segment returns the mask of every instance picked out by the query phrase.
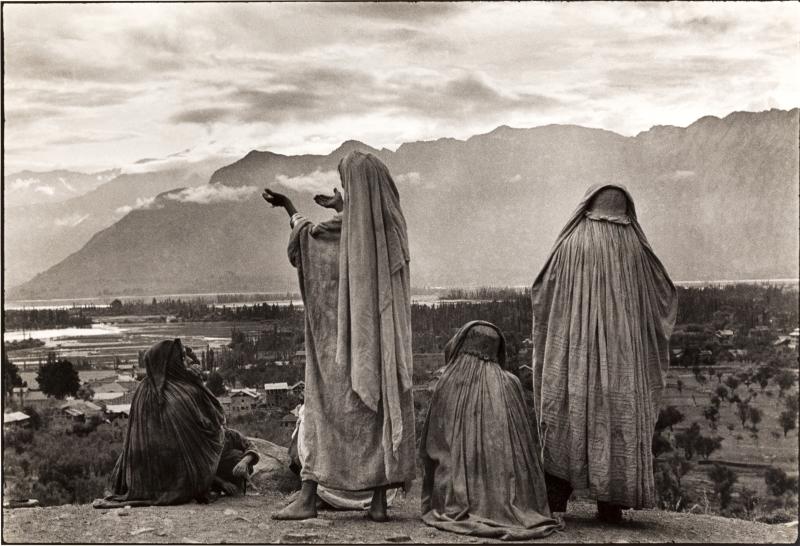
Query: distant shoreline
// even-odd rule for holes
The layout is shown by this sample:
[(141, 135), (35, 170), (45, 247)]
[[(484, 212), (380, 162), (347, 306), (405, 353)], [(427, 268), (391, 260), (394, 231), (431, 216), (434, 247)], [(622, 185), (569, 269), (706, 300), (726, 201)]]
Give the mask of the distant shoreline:
[[(11, 310), (84, 307), (82, 306), (108, 307), (111, 301), (118, 299), (122, 301), (142, 301), (170, 299), (180, 299), (194, 301), (202, 301), (211, 305), (225, 306), (262, 303), (287, 305), (291, 302), (297, 305), (302, 305), (302, 300), (299, 294), (286, 292), (236, 292), (159, 294), (135, 295), (115, 295), (88, 297), (42, 299), (6, 300), (2, 308)], [(676, 286), (687, 287), (724, 286), (743, 284), (760, 285), (768, 284), (775, 285), (791, 285), (800, 286), (800, 278), (781, 278), (779, 279), (755, 279), (689, 280), (673, 281)], [(415, 300), (438, 299), (440, 295), (454, 289), (469, 291), (485, 289), (512, 290), (524, 290), (531, 285), (504, 286), (483, 286), (446, 286), (422, 287), (411, 289)]]

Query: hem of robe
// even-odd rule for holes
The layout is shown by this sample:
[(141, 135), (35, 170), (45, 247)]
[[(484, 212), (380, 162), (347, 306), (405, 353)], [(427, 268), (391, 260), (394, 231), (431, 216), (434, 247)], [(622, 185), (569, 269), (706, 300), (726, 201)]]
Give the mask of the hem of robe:
[(550, 468), (545, 467), (546, 473), (561, 479), (569, 483), (573, 490), (582, 496), (586, 496), (592, 500), (623, 506), (625, 510), (631, 509), (635, 510), (652, 509), (657, 507), (656, 503), (634, 502), (630, 500), (604, 493), (599, 493), (593, 489), (590, 485), (576, 485), (572, 479), (565, 473)]
[(463, 519), (455, 520), (439, 514), (434, 509), (422, 515), (422, 521), (427, 525), (444, 531), (467, 535), (504, 540), (515, 541), (543, 538), (557, 531), (562, 531), (565, 527), (564, 522), (552, 519), (552, 523), (544, 522), (534, 527), (529, 528), (517, 526), (507, 526), (499, 525), (495, 522), (489, 522), (469, 515)]
[(346, 485), (321, 480), (310, 472), (305, 472), (301, 469), (301, 481), (312, 481), (326, 488), (331, 489), (348, 492), (360, 492), (371, 491), (377, 488), (383, 487), (387, 489), (398, 489), (396, 488), (408, 489), (408, 486), (412, 479), (405, 481), (397, 481), (378, 483), (374, 485), (353, 488)]

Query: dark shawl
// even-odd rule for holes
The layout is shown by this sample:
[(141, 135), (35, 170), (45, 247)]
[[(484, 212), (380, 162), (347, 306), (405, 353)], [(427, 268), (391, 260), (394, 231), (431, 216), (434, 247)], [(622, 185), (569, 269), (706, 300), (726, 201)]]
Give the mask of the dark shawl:
[(184, 366), (181, 341), (177, 340), (157, 342), (143, 355), (147, 375), (137, 388), (132, 399), (130, 417), (122, 452), (116, 464), (112, 477), (112, 495), (95, 503), (96, 507), (103, 508), (121, 505), (164, 505), (185, 503), (193, 499), (204, 500), (213, 480), (224, 444), (224, 413), (219, 401), (203, 384), (201, 379)]

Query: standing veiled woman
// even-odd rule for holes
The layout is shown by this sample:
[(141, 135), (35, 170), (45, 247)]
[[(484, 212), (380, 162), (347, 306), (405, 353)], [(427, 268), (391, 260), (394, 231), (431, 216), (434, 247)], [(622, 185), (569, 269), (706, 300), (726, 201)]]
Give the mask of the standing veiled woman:
[(446, 367), (435, 388), (422, 432), (419, 450), (423, 465), (422, 504), (423, 522), (436, 528), (457, 533), (508, 540), (526, 540), (545, 537), (564, 526), (551, 517), (539, 454), (540, 447), (534, 422), (529, 419), (520, 380), (507, 369), (504, 336), (494, 324), (474, 320), (463, 326), (445, 347)]
[(652, 250), (638, 222), (632, 197), (622, 185), (605, 185), (590, 188), (557, 239), (552, 251), (532, 287), (534, 360), (533, 365), (534, 396), (541, 425), (544, 463), (552, 511), (564, 511), (572, 488), (586, 490), (598, 501), (598, 516), (604, 521), (620, 522), (622, 508), (646, 508), (656, 505), (651, 442), (668, 365), (668, 343), (676, 319), (677, 293), (665, 269)]
[(317, 484), (343, 491), (373, 491), (367, 515), (376, 522), (387, 520), (386, 489), (404, 485), (415, 477), (415, 441), (412, 381), (409, 256), (406, 223), (400, 205), (398, 191), (386, 166), (372, 154), (353, 151), (342, 159), (338, 167), (345, 195), (315, 196), (316, 203), (342, 212), (335, 219), (316, 226), (301, 216), (287, 197), (267, 189), (262, 197), (272, 205), (285, 208), (291, 218), (290, 261), (297, 268), (306, 317), (305, 415), (302, 440), (308, 454), (301, 471), (302, 487), (300, 497), (272, 517), (276, 519), (302, 519), (316, 517)]
[(112, 475), (112, 495), (95, 501), (95, 508), (113, 508), (127, 505), (136, 506), (180, 504), (194, 500), (207, 503), (207, 494), (213, 481), (224, 443), (224, 413), (219, 401), (204, 385), (201, 378), (184, 365), (184, 355), (194, 356), (190, 349), (184, 349), (180, 339), (161, 341), (148, 349), (144, 356), (147, 375), (137, 388), (132, 399), (129, 421), (123, 448)]

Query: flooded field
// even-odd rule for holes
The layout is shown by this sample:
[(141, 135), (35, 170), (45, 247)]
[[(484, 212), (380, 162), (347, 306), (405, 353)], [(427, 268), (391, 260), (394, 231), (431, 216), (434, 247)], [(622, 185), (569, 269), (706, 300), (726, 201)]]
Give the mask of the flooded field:
[(186, 345), (199, 350), (223, 346), (230, 341), (231, 329), (235, 327), (246, 333), (256, 333), (265, 330), (265, 323), (258, 321), (230, 322), (181, 322), (167, 323), (151, 319), (145, 321), (126, 323), (121, 321), (95, 324), (90, 328), (72, 328), (25, 331), (4, 332), (4, 342), (25, 339), (30, 337), (44, 341), (45, 346), (19, 350), (10, 353), (11, 360), (23, 371), (37, 368), (40, 361), (45, 362), (49, 351), (55, 352), (58, 358), (86, 359), (96, 368), (113, 366), (116, 360), (121, 364), (137, 363), (139, 351), (147, 348), (156, 342), (164, 339), (181, 338)]

